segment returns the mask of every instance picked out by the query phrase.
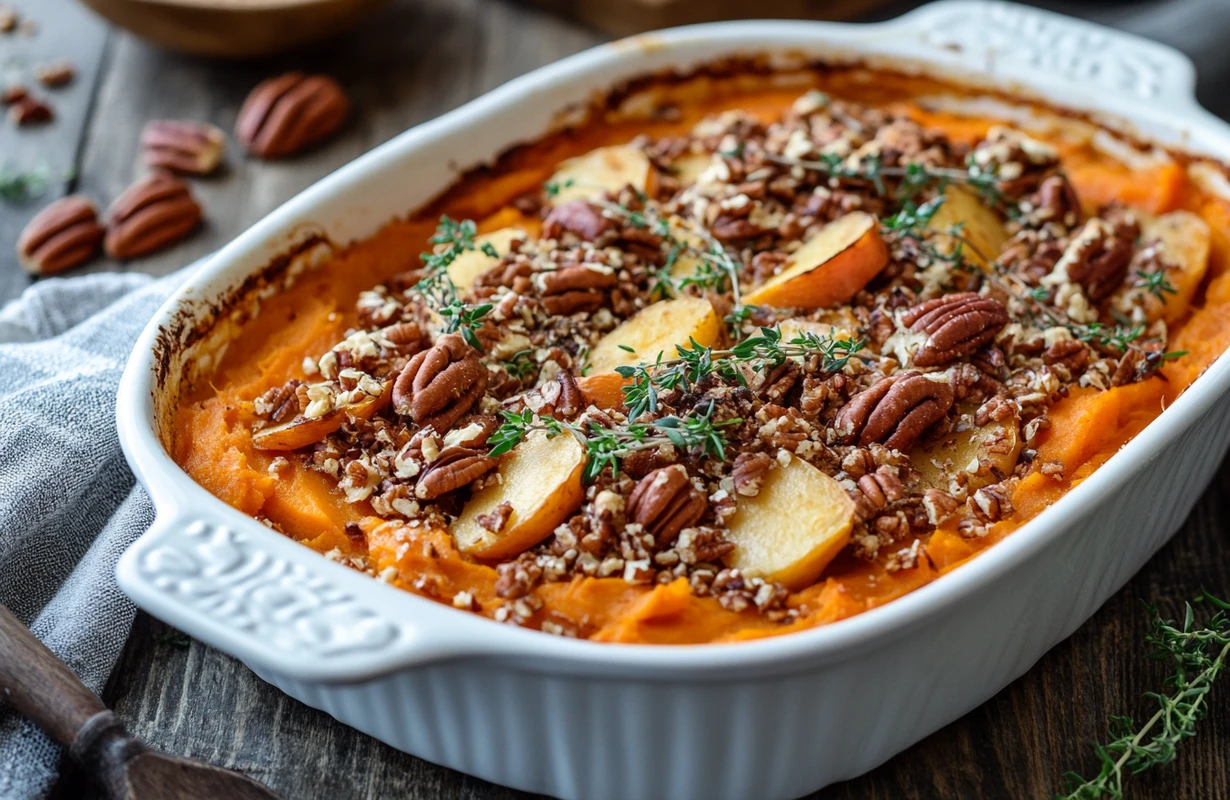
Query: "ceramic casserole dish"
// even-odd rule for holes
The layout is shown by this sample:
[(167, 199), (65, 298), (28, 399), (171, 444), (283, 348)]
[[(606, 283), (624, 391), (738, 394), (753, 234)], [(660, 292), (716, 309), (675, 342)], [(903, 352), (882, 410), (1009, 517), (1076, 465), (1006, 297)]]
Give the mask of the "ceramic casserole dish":
[(174, 463), (163, 444), (180, 389), (218, 361), (230, 336), (286, 280), (321, 263), (336, 248), (371, 235), (390, 219), (422, 206), (470, 168), (558, 127), (562, 110), (630, 78), (672, 70), (682, 73), (735, 54), (769, 54), (785, 68), (801, 60), (858, 61), (1018, 91), (1057, 105), (1123, 121), (1138, 135), (1214, 158), (1230, 159), (1230, 128), (1195, 105), (1193, 68), (1187, 59), (1166, 47), (1057, 15), (1006, 3), (939, 2), (891, 22), (869, 26), (788, 21), (723, 23), (682, 28), (604, 45), (534, 72), (390, 141), (316, 184), (254, 226), (198, 269), (152, 320), (135, 349), (119, 390), (118, 426), (128, 461), (156, 503), (157, 520), (119, 561), (119, 584), (142, 608), (239, 659), (281, 690), (403, 751), (497, 783), (564, 798), (788, 798), (859, 775), (987, 700), (1078, 627), (1180, 527), (1230, 445), (1230, 417), (1220, 408), (1230, 387), (1230, 360), (1223, 356), (1158, 419), (1058, 503), (965, 566), (883, 607), (813, 630), (748, 643), (695, 646), (600, 645), (499, 625), (393, 588), (325, 559), (214, 498)]

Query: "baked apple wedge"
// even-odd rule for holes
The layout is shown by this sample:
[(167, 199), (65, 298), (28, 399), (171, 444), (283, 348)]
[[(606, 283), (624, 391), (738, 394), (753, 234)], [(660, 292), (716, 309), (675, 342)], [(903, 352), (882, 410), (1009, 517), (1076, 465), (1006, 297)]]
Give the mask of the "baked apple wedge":
[(968, 479), (967, 488), (972, 490), (997, 482), (1013, 472), (1022, 446), (1018, 422), (1015, 417), (1001, 422), (991, 421), (983, 426), (972, 426), (918, 446), (910, 453), (911, 462), (927, 486), (950, 492), (956, 487), (950, 485), (955, 475), (965, 473)]
[(769, 279), (743, 298), (750, 305), (766, 305), (787, 308), (824, 308), (847, 302), (881, 271), (888, 261), (888, 250), (880, 234), (876, 218), (864, 212), (853, 212), (837, 219), (822, 229), (795, 251), (780, 273)]
[[(464, 291), (470, 288), (478, 277), (491, 269), (499, 262), (499, 258), (510, 252), (512, 242), (527, 239), (527, 233), (520, 228), (510, 227), (497, 230), (475, 237), (475, 249), (461, 253), (448, 268), (449, 276), (457, 288)], [(494, 257), (486, 251), (488, 244), (498, 255)]]
[(765, 476), (758, 493), (753, 497), (739, 497), (736, 512), (728, 524), (726, 538), (736, 545), (727, 558), (726, 564), (749, 575), (777, 581), (793, 591), (814, 583), (824, 569), (849, 541), (855, 510), (854, 501), (838, 482), (807, 462), (791, 455), (784, 466), (779, 459)]
[(649, 192), (653, 171), (649, 160), (641, 150), (628, 146), (610, 146), (596, 149), (580, 156), (564, 161), (547, 183), (557, 189), (551, 202), (558, 204), (577, 199), (587, 199), (608, 191), (614, 193), (629, 185), (641, 191)]
[(588, 374), (578, 380), (578, 385), (588, 402), (603, 408), (615, 408), (623, 403), (622, 387), (625, 380), (615, 371), (617, 367), (654, 362), (661, 353), (664, 360), (675, 357), (677, 345), (686, 346), (692, 340), (703, 346), (712, 346), (721, 335), (721, 324), (709, 300), (688, 295), (651, 304), (626, 320), (599, 340), (590, 353)]
[(392, 381), (383, 384), (381, 394), (370, 395), (352, 404), (333, 408), (320, 416), (308, 417), (301, 414), (286, 422), (264, 428), (253, 433), (252, 440), (255, 447), (262, 450), (283, 451), (295, 450), (318, 442), (337, 430), (349, 419), (368, 419), (389, 404), (392, 394)]
[(550, 438), (542, 431), (535, 431), (502, 459), (497, 478), (473, 495), (450, 528), (459, 550), (469, 556), (481, 559), (505, 559), (512, 558), (543, 540), (579, 507), (584, 497), (582, 476), (586, 462), (586, 450), (574, 436), (565, 432)]
[(1172, 268), (1166, 270), (1166, 276), (1174, 292), (1163, 292), (1163, 301), (1153, 296), (1146, 296), (1146, 311), (1151, 319), (1163, 319), (1168, 323), (1173, 323), (1187, 311), (1194, 295), (1207, 271), (1211, 237), (1209, 226), (1202, 218), (1188, 211), (1175, 211), (1153, 218), (1142, 219), (1141, 238), (1145, 243), (1155, 239), (1160, 245), (1163, 260)]
[[(968, 260), (985, 270), (989, 268), (988, 261), (998, 258), (1008, 237), (1006, 230), (998, 214), (986, 205), (969, 189), (950, 184), (945, 190), (944, 201), (932, 216), (929, 227), (942, 234), (947, 234), (956, 226), (960, 226), (961, 236), (968, 241), (962, 252)], [(951, 235), (941, 235), (937, 237), (941, 248), (950, 252), (955, 249), (957, 242)]]

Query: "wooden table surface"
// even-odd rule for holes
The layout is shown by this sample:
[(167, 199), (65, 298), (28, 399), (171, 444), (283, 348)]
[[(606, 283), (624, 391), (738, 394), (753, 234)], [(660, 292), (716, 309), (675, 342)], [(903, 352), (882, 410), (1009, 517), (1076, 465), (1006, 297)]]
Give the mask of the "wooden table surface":
[[(70, 189), (94, 196), (105, 204), (141, 172), (136, 133), (151, 118), (205, 118), (229, 130), (246, 91), (259, 80), (286, 68), (318, 69), (334, 74), (353, 92), (357, 113), (341, 139), (300, 159), (275, 163), (247, 162), (232, 145), (224, 174), (194, 183), (209, 220), (194, 238), (164, 253), (125, 265), (100, 260), (90, 270), (134, 269), (162, 275), (210, 252), (304, 187), (389, 137), (537, 66), (597, 43), (602, 35), (525, 7), (496, 0), (409, 0), (393, 3), (359, 32), (307, 53), (260, 63), (211, 63), (163, 52), (107, 27), (70, 0), (6, 0), (38, 21), (38, 36), (0, 39), (0, 70), (20, 71), (25, 63), (70, 56), (81, 72), (74, 85), (53, 94), (61, 118), (50, 128), (20, 131), (0, 125), (0, 163), (42, 164), (73, 179), (55, 184), (42, 202)], [(1054, 795), (1064, 770), (1094, 771), (1097, 763), (1090, 744), (1103, 736), (1108, 714), (1148, 716), (1154, 711), (1141, 693), (1160, 688), (1167, 669), (1146, 659), (1144, 600), (1156, 601), (1171, 613), (1204, 586), (1224, 595), (1230, 588), (1230, 542), (1227, 537), (1230, 464), (1226, 465), (1178, 536), (1087, 624), (991, 701), (860, 779), (827, 788), (817, 798), (1040, 798)], [(266, 782), (286, 798), (513, 798), (521, 795), (413, 758), (356, 732), (265, 685), (237, 661), (201, 643), (177, 644), (165, 625), (140, 613), (104, 696), (137, 735), (165, 751), (236, 768)], [(1230, 691), (1219, 686), (1197, 739), (1182, 745), (1177, 763), (1131, 780), (1128, 797), (1193, 800), (1230, 797)], [(13, 297), (30, 282), (16, 266), (12, 247), (22, 225), (41, 203), (0, 205), (0, 301)], [(90, 797), (80, 777), (69, 771), (56, 792), (63, 798)]]

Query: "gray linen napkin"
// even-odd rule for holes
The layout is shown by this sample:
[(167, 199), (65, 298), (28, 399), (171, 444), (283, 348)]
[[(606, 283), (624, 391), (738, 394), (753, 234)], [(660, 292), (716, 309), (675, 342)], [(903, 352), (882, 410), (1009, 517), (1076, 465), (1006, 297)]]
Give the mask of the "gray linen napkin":
[[(114, 415), (118, 379), (139, 332), (161, 304), (191, 269), (159, 280), (137, 274), (101, 274), (40, 281), (0, 312), (0, 600), (95, 692), (102, 690), (128, 636), (135, 608), (116, 585), (114, 571), (119, 554), (152, 523), (152, 505), (125, 462), (117, 437)], [(43, 796), (56, 779), (62, 751), (35, 727), (0, 705), (0, 798), (16, 800)]]

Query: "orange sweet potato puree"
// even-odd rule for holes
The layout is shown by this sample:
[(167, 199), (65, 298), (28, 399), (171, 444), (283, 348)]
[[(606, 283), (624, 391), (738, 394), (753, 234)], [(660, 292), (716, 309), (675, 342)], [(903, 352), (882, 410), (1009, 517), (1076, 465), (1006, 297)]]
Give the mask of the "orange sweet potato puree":
[[(358, 293), (415, 264), (442, 212), (480, 220), (480, 232), (517, 224), (535, 229), (537, 222), (504, 205), (517, 195), (541, 185), (560, 160), (643, 133), (660, 135), (688, 130), (700, 117), (732, 107), (775, 118), (804, 90), (797, 87), (726, 93), (683, 107), (681, 116), (668, 122), (598, 124), (548, 138), (512, 154), (500, 169), (470, 177), (434, 206), (411, 219), (392, 223), (268, 302), (228, 350), (217, 372), (186, 395), (174, 419), (172, 456), (201, 485), (238, 510), (270, 520), (291, 537), (314, 550), (367, 558), (372, 571), (409, 592), (430, 584), (443, 599), (468, 590), (488, 616), (504, 602), (495, 595), (495, 568), (461, 558), (448, 532), (418, 528), (376, 517), (368, 507), (346, 503), (328, 479), (294, 462), (275, 475), (268, 470), (276, 454), (255, 450), (249, 433), (255, 418), (242, 405), (291, 378), (304, 379), (302, 360), (329, 350), (355, 322), (354, 306)], [(790, 624), (773, 623), (753, 612), (736, 613), (722, 608), (715, 599), (692, 596), (685, 581), (653, 587), (628, 584), (620, 578), (582, 578), (539, 586), (534, 593), (545, 603), (531, 624), (566, 619), (595, 641), (639, 643), (699, 643), (753, 639), (822, 625), (882, 605), (950, 571), (1025, 522), (1091, 473), (1148, 424), (1230, 344), (1230, 203), (1200, 193), (1178, 163), (1137, 173), (1081, 144), (1056, 140), (1078, 195), (1093, 208), (1114, 198), (1155, 214), (1184, 207), (1204, 217), (1213, 231), (1210, 277), (1189, 316), (1173, 329), (1171, 350), (1189, 350), (1189, 355), (1164, 367), (1160, 378), (1105, 391), (1077, 389), (1050, 410), (1051, 427), (1040, 445), (1037, 462), (1062, 461), (1067, 479), (1060, 483), (1035, 471), (1020, 482), (1011, 501), (1019, 512), (980, 539), (967, 539), (946, 528), (932, 533), (917, 567), (889, 573), (882, 562), (838, 556), (818, 583), (791, 596), (790, 604), (803, 612)], [(929, 81), (892, 75), (871, 83), (838, 72), (816, 76), (816, 85), (832, 94), (872, 103), (890, 103), (961, 142), (978, 140), (995, 121), (925, 111), (908, 98), (938, 88)], [(355, 543), (342, 530), (347, 522), (359, 523), (368, 541)]]

